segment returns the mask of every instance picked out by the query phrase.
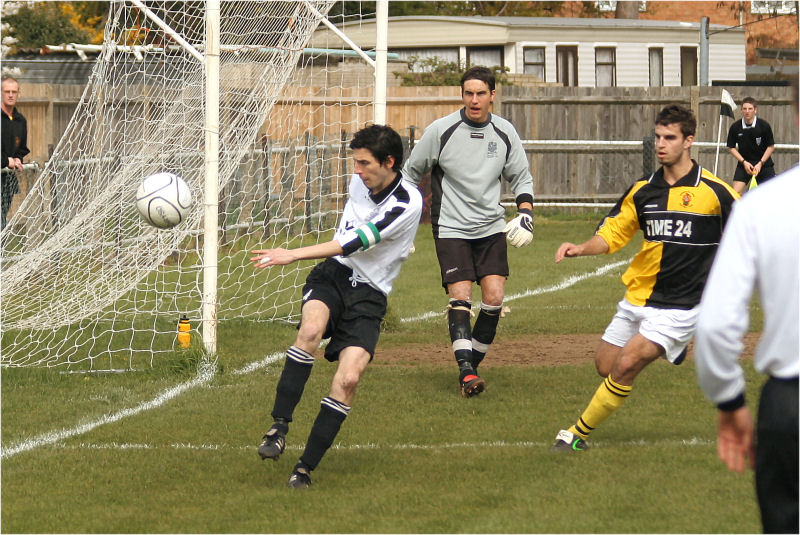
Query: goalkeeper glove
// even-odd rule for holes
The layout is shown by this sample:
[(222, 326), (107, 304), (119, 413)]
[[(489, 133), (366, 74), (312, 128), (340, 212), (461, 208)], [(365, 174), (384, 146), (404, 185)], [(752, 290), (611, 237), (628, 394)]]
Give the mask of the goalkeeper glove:
[(533, 238), (533, 219), (532, 212), (527, 209), (519, 209), (518, 214), (515, 218), (508, 222), (504, 229), (508, 242), (513, 246), (518, 248), (529, 244)]

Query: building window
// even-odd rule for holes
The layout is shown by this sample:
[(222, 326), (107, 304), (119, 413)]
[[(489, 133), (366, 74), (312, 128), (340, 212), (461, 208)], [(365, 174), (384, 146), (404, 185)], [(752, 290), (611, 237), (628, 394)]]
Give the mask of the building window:
[(663, 86), (663, 48), (649, 48), (649, 85), (654, 87)]
[(793, 0), (751, 0), (751, 14), (797, 14), (796, 8), (797, 2)]
[(526, 74), (531, 74), (537, 76), (541, 81), (545, 81), (545, 47), (525, 47), (523, 50), (523, 72)]
[(578, 86), (578, 81), (577, 76), (578, 50), (578, 46), (556, 46), (556, 53), (557, 75), (557, 81), (565, 86)]
[[(598, 10), (602, 12), (615, 12), (616, 8), (617, 0), (596, 0), (595, 5)], [(646, 0), (639, 0), (639, 12), (646, 12)]]
[(616, 71), (615, 48), (611, 47), (599, 47), (595, 49), (595, 82), (596, 87), (612, 87), (616, 86)]
[(496, 47), (467, 47), (467, 64), (470, 66), (477, 66), (494, 67), (496, 66), (503, 67), (503, 49)]
[(680, 52), (681, 85), (682, 86), (692, 86), (697, 85), (697, 47), (681, 47)]

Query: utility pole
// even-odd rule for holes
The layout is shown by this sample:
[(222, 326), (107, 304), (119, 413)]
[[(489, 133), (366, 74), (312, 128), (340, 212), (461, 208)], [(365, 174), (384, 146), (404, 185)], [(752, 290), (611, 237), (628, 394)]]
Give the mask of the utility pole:
[(709, 17), (702, 17), (700, 24), (699, 59), (699, 86), (709, 86), (709, 81)]

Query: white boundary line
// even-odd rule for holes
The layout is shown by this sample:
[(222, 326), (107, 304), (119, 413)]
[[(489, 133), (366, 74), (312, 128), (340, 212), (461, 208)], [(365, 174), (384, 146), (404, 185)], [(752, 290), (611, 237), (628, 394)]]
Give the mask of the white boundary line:
[[(399, 444), (379, 444), (375, 443), (343, 445), (336, 443), (330, 449), (344, 451), (377, 450), (394, 450), (399, 451), (410, 450), (438, 451), (460, 449), (510, 448), (549, 448), (553, 442), (525, 441), (508, 442), (504, 441), (483, 441), (436, 444), (417, 444), (413, 443)], [(247, 445), (174, 443), (160, 445), (148, 443), (112, 443), (82, 443), (63, 447), (65, 449), (78, 450), (82, 449), (95, 450), (159, 450), (163, 449), (176, 450), (219, 451), (249, 451), (253, 449), (252, 443)], [(614, 446), (632, 446), (636, 447), (667, 446), (711, 446), (716, 444), (716, 439), (708, 439), (697, 437), (680, 439), (675, 438), (647, 441), (643, 439), (621, 442), (614, 442), (607, 440), (593, 441), (591, 445), (592, 449)], [(305, 444), (286, 445), (287, 450), (303, 451)]]
[[(612, 270), (629, 263), (631, 259), (627, 259), (602, 266), (591, 272), (571, 276), (566, 278), (556, 285), (542, 288), (528, 289), (523, 292), (504, 297), (503, 303), (506, 303), (517, 299), (549, 293), (565, 289), (577, 283), (590, 278), (603, 275)], [(428, 312), (409, 318), (403, 318), (399, 321), (403, 323), (425, 320), (442, 316), (442, 312)]]
[[(21, 453), (40, 447), (47, 446), (78, 435), (84, 434), (100, 426), (118, 421), (161, 406), (187, 391), (199, 386), (204, 386), (211, 382), (216, 372), (216, 364), (210, 363), (206, 366), (201, 366), (195, 378), (165, 390), (149, 401), (145, 401), (135, 406), (101, 416), (98, 420), (67, 429), (48, 432), (8, 447), (3, 446), (0, 459), (7, 459)], [(521, 298), (533, 296), (565, 289), (581, 281), (604, 274), (631, 261), (624, 260), (602, 266), (591, 272), (568, 277), (556, 285), (543, 288), (529, 289), (521, 293), (508, 296), (503, 301), (508, 302)], [(265, 367), (283, 358), (284, 352), (272, 354), (232, 372), (233, 375), (244, 375)], [(418, 316), (400, 319), (403, 323), (441, 316), (441, 312), (428, 312)], [(403, 445), (391, 447), (414, 448), (428, 448), (428, 446)], [(456, 445), (434, 447), (458, 447)], [(368, 446), (353, 446), (364, 448)]]
[(28, 450), (47, 445), (78, 435), (86, 433), (102, 425), (115, 422), (127, 417), (133, 416), (141, 412), (161, 406), (168, 401), (197, 386), (208, 384), (214, 377), (216, 370), (216, 366), (212, 364), (208, 366), (201, 366), (196, 377), (190, 381), (175, 386), (166, 390), (151, 400), (143, 402), (133, 407), (104, 415), (97, 420), (68, 429), (64, 429), (43, 434), (10, 447), (3, 447), (0, 458), (5, 459)]

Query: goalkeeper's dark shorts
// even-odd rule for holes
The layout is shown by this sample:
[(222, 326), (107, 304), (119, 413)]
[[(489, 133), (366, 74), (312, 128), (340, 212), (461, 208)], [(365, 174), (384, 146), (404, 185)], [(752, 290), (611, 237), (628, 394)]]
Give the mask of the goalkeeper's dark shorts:
[(442, 285), (446, 290), (448, 284), (464, 281), (480, 282), (482, 278), (488, 275), (496, 275), (508, 277), (509, 271), (507, 255), (507, 246), (505, 234), (501, 232), (487, 237), (475, 239), (445, 238), (435, 238), (435, 245), (441, 271)]
[(354, 281), (352, 270), (333, 259), (329, 258), (315, 266), (308, 275), (302, 291), (303, 304), (311, 300), (322, 301), (330, 311), (330, 318), (323, 338), (330, 338), (324, 353), (325, 358), (332, 362), (338, 360), (339, 354), (344, 348), (353, 346), (364, 348), (373, 358), (380, 331), (380, 326), (387, 309), (387, 298), (383, 293), (368, 284)]

